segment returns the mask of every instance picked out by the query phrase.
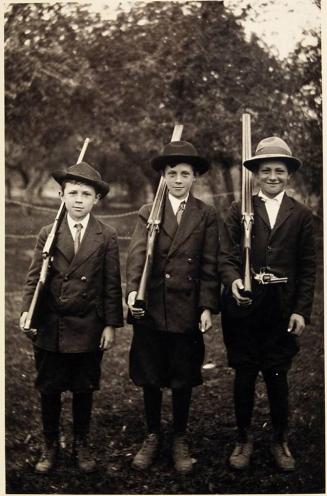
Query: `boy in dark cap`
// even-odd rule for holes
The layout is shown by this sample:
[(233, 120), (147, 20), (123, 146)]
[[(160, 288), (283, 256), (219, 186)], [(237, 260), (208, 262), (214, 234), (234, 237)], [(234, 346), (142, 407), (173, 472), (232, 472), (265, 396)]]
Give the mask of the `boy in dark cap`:
[(242, 294), (243, 261), (241, 209), (239, 203), (232, 204), (224, 221), (219, 269), (224, 287), (222, 310), (222, 327), (230, 366), (235, 369), (234, 393), (234, 403), (238, 434), (237, 444), (229, 460), (232, 468), (241, 469), (248, 467), (253, 450), (253, 443), (250, 428), (257, 374), (261, 371), (266, 384), (273, 430), (272, 453), (278, 468), (284, 471), (295, 470), (295, 461), (287, 444), (288, 418), (288, 387), (287, 374), (294, 356), (299, 351), (298, 338), (309, 321), (313, 300), (315, 276), (315, 256), (313, 218), (309, 209), (286, 194), (285, 190), (291, 176), (302, 163), (293, 156), (287, 144), (277, 136), (261, 140), (257, 147), (255, 156), (244, 162), (244, 166), (254, 173), (260, 190), (253, 198), (254, 220), (251, 245), (251, 262), (254, 273), (258, 274), (263, 267), (265, 272), (281, 278), (285, 277), (288, 282), (260, 285), (254, 277), (252, 296)]
[(85, 472), (91, 472), (97, 467), (88, 447), (87, 439), (91, 416), (93, 392), (99, 389), (100, 367), (103, 351), (109, 349), (115, 342), (115, 328), (123, 325), (121, 280), (117, 236), (113, 228), (100, 222), (92, 214), (92, 208), (109, 192), (109, 186), (95, 169), (84, 161), (69, 168), (67, 172), (57, 171), (52, 175), (61, 186), (61, 199), (65, 204), (67, 213), (58, 230), (55, 245), (54, 256), (41, 307), (37, 317), (37, 329), (25, 331), (24, 326), (28, 309), (38, 280), (42, 263), (42, 250), (52, 225), (42, 227), (37, 241), (34, 256), (27, 275), (20, 322), (20, 329), (33, 340), (37, 373), (36, 388), (41, 392), (41, 407), (45, 446), (41, 457), (36, 466), (36, 473), (48, 473), (54, 466), (57, 460), (61, 403), (61, 392), (68, 390), (73, 392), (72, 406), (74, 438), (73, 451), (78, 467)]
[(163, 174), (167, 185), (167, 192), (163, 209), (163, 217), (155, 248), (153, 264), (148, 287), (148, 298), (146, 311), (135, 306), (135, 301), (145, 259), (147, 240), (147, 222), (152, 205), (146, 205), (141, 208), (129, 248), (127, 264), (127, 285), (128, 305), (131, 313), (134, 330), (130, 354), (130, 375), (135, 384), (143, 388), (147, 435), (141, 448), (134, 458), (132, 465), (135, 469), (144, 470), (151, 465), (159, 449), (162, 388), (171, 388), (174, 426), (173, 457), (176, 470), (184, 475), (192, 471), (192, 460), (185, 437), (192, 392), (192, 388), (202, 383), (201, 368), (204, 357), (204, 345), (202, 333), (211, 328), (211, 313), (218, 313), (218, 285), (217, 262), (219, 240), (217, 219), (214, 208), (193, 197), (190, 190), (198, 174), (204, 174), (209, 168), (208, 162), (198, 155), (193, 145), (184, 141), (167, 144), (163, 154), (152, 161), (153, 168)]

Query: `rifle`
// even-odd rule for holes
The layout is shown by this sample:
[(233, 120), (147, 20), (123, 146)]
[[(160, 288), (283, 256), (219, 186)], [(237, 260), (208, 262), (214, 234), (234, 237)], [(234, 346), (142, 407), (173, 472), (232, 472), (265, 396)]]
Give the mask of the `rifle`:
[[(147, 229), (148, 233), (147, 240), (147, 245), (145, 261), (143, 270), (135, 302), (135, 307), (146, 309), (146, 290), (152, 267), (155, 242), (158, 235), (162, 219), (163, 205), (165, 195), (167, 187), (165, 177), (161, 176), (150, 214), (147, 223)], [(171, 141), (179, 141), (181, 137), (183, 129), (183, 124), (175, 124), (172, 136)]]
[[(62, 202), (55, 218), (53, 225), (44, 245), (42, 252), (43, 261), (40, 274), (26, 318), (24, 326), (24, 330), (28, 331), (32, 329), (37, 306), (38, 306), (49, 272), (51, 263), (53, 259), (54, 242), (55, 242), (56, 235), (66, 212), (66, 207), (63, 201)], [(82, 161), (90, 140), (89, 138), (86, 138), (77, 161), (77, 165)]]
[[(254, 222), (253, 204), (252, 197), (252, 172), (242, 165), (242, 203), (241, 207), (242, 213), (243, 235), (243, 265), (244, 269), (243, 278), (243, 283), (244, 289), (241, 293), (245, 296), (251, 297), (252, 293), (252, 283), (251, 276), (258, 283), (263, 285), (272, 284), (287, 283), (288, 277), (279, 277), (269, 272), (267, 268), (261, 268), (257, 274), (251, 266), (251, 235)], [(251, 115), (245, 112), (242, 116), (242, 163), (252, 157), (251, 156)]]
[[(241, 293), (250, 297), (252, 293), (251, 274), (251, 264), (250, 260), (251, 250), (251, 236), (254, 219), (252, 197), (252, 172), (242, 165), (242, 202), (241, 209), (242, 213), (243, 235), (243, 248), (244, 268), (243, 281), (244, 289)], [(245, 112), (242, 116), (242, 163), (251, 157), (251, 115)]]

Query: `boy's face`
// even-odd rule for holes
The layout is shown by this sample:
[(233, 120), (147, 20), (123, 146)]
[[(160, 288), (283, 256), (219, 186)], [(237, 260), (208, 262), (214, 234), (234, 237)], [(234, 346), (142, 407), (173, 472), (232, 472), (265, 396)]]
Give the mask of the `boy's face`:
[(166, 181), (168, 190), (170, 194), (177, 198), (181, 200), (185, 198), (189, 192), (194, 181), (195, 181), (195, 177), (193, 169), (191, 165), (184, 163), (180, 163), (173, 167), (167, 165), (164, 170), (164, 177)]
[(67, 211), (72, 218), (72, 219), (77, 221), (83, 219), (90, 213), (93, 208), (98, 202), (100, 195), (96, 193), (94, 187), (86, 184), (80, 183), (75, 184), (75, 183), (66, 182), (64, 189), (60, 194), (65, 204)]
[(260, 164), (259, 163), (258, 169), (255, 175), (261, 190), (268, 198), (273, 198), (285, 189), (288, 183), (291, 176), (285, 163), (279, 160), (275, 160), (266, 160)]

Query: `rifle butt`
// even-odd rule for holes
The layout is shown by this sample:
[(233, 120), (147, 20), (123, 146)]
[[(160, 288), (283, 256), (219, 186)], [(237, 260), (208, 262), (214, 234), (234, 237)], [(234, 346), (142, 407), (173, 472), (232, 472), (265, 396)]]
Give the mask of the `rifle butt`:
[(43, 292), (44, 284), (39, 280), (35, 290), (33, 296), (27, 315), (24, 326), (24, 330), (29, 330), (33, 328), (37, 306), (38, 306), (41, 294)]
[(244, 296), (251, 297), (252, 293), (251, 269), (250, 266), (250, 250), (245, 248), (244, 253), (245, 264), (244, 267), (244, 273), (243, 284), (244, 288), (242, 292), (243, 297)]

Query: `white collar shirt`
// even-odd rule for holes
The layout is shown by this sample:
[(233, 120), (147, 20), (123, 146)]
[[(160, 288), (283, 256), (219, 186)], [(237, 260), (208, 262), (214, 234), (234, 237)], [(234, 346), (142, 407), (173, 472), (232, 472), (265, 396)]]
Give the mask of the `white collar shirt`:
[(271, 229), (274, 227), (279, 210), (282, 201), (285, 193), (285, 190), (280, 193), (273, 198), (270, 198), (263, 194), (261, 190), (260, 190), (258, 194), (259, 197), (264, 201), (266, 209), (270, 223)]
[(184, 201), (186, 205), (189, 195), (189, 193), (185, 198), (181, 200), (176, 198), (172, 195), (169, 192), (168, 195), (174, 214), (176, 215), (180, 205)]
[(71, 218), (69, 214), (67, 214), (67, 220), (70, 231), (74, 241), (75, 239), (76, 233), (77, 231), (75, 227), (76, 224), (82, 224), (82, 227), (80, 235), (80, 241), (82, 241), (90, 218), (90, 214), (87, 215), (84, 219), (77, 221)]

